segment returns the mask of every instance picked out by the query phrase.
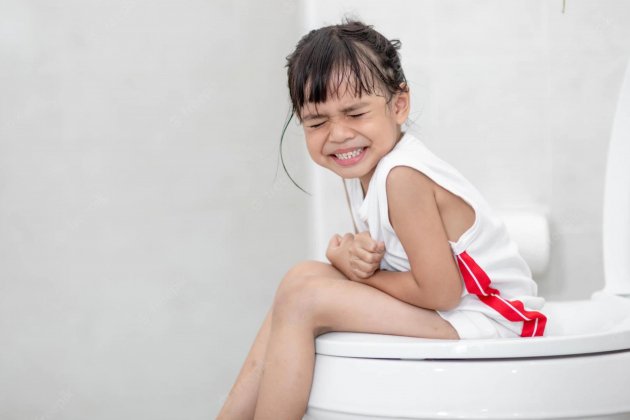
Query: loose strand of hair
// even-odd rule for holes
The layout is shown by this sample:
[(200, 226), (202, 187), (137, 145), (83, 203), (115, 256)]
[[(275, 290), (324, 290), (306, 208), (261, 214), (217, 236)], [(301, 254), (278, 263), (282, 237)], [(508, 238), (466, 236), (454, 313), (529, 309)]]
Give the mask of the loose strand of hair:
[[(299, 185), (297, 183), (290, 175), (284, 162), (283, 155), (283, 142), (285, 134), (289, 124), (293, 117), (294, 113), (292, 109), (287, 113), (289, 114), (285, 124), (283, 128), (280, 141), (279, 154), (279, 158), (283, 168), (286, 174), (295, 186), (308, 195), (311, 196), (309, 192), (305, 190)], [(276, 169), (276, 173), (274, 177), (274, 183), (276, 179), (278, 171), (278, 163)]]

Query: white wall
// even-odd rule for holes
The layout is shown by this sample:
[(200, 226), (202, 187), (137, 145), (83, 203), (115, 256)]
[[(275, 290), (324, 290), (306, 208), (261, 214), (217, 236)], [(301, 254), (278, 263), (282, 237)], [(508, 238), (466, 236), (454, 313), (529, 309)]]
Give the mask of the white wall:
[[(290, 0), (253, 1), (33, 1), (3, 0), (0, 9), (0, 419), (208, 419), (218, 411), (238, 372), (284, 272), (294, 263), (316, 252), (308, 222), (313, 199), (294, 187), (280, 169), (274, 183), (279, 135), (289, 105), (284, 61), (303, 32), (301, 5)], [(605, 151), (624, 63), (630, 52), (630, 6), (626, 1), (568, 1), (564, 15), (561, 1), (312, 1), (306, 2), (308, 23), (338, 23), (343, 10), (353, 10), (388, 36), (403, 40), (402, 60), (414, 93), (412, 117), (428, 146), (463, 172), (497, 207), (541, 205), (549, 208), (554, 238), (551, 270), (540, 281), (542, 295), (553, 298), (585, 297), (602, 285), (601, 248), (601, 199)], [(286, 160), (294, 177), (311, 192), (309, 167), (299, 127), (293, 124), (287, 139)]]
[[(470, 180), (498, 210), (539, 208), (548, 213), (551, 230), (551, 262), (547, 272), (537, 277), (539, 293), (547, 298), (560, 300), (586, 298), (603, 287), (601, 232), (604, 170), (607, 148), (616, 102), (630, 48), (630, 3), (623, 1), (566, 1), (566, 10), (562, 13), (562, 1), (511, 0), (423, 1), (308, 0), (307, 29), (340, 22), (342, 16), (358, 17), (391, 39), (400, 39), (402, 62), (412, 93), (411, 129), (439, 156), (452, 164)], [(315, 178), (323, 190), (331, 190), (332, 200), (323, 199), (317, 202), (315, 215), (329, 225), (336, 221), (334, 229), (352, 231), (340, 180), (317, 168)], [(319, 238), (320, 246), (326, 243), (327, 233)]]
[[(306, 257), (308, 244), (305, 223), (310, 198), (292, 185), (281, 169), (274, 182), (280, 133), (289, 105), (284, 64), (297, 36), (297, 5), (287, 1), (55, 1), (2, 0), (0, 7), (0, 419), (208, 419), (217, 414), (273, 298), (277, 284), (290, 265)], [(294, 126), (288, 137), (285, 158), (294, 178), (308, 188), (305, 150)]]

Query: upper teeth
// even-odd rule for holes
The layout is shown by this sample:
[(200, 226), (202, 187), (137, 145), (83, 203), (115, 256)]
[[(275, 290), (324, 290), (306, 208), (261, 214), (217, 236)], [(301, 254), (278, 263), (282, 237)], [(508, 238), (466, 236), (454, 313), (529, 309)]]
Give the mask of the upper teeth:
[(335, 154), (336, 157), (343, 160), (353, 158), (359, 155), (363, 149), (364, 148), (358, 148), (351, 152), (339, 154)]

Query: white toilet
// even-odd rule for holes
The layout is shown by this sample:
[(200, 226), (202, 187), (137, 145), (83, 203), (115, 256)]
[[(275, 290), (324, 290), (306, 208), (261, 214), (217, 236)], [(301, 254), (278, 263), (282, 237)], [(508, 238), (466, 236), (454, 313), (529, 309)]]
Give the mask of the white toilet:
[(606, 288), (593, 294), (590, 300), (558, 302), (547, 302), (543, 310), (550, 320), (549, 336), (523, 339), (442, 341), (389, 335), (337, 332), (324, 334), (316, 338), (316, 358), (313, 382), (305, 420), (416, 419), (630, 419), (630, 66), (627, 66), (616, 114), (609, 148), (604, 199), (603, 244)]

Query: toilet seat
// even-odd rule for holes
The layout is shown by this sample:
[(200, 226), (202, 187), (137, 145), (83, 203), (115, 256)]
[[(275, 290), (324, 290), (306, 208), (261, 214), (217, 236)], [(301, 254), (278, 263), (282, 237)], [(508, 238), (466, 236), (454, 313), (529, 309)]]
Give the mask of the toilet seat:
[(590, 300), (563, 302), (549, 302), (544, 306), (550, 320), (546, 337), (467, 340), (447, 340), (429, 339), (390, 335), (347, 332), (329, 332), (316, 338), (316, 353), (330, 356), (397, 359), (492, 359), (538, 357), (564, 356), (630, 350), (630, 300), (597, 291)]

